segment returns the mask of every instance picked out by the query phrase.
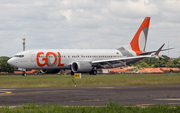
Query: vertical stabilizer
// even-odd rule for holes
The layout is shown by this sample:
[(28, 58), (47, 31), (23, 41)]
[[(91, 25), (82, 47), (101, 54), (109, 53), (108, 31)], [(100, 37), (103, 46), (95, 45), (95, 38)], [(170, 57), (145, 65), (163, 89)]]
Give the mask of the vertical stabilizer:
[[(150, 17), (145, 17), (145, 18), (138, 30), (131, 41), (130, 44), (126, 45), (122, 47), (118, 48), (124, 56), (132, 56), (137, 55), (138, 57), (139, 53), (143, 53), (145, 51), (147, 39), (148, 32), (150, 20)], [(134, 54), (131, 52), (129, 52), (133, 50), (135, 52)]]
[(145, 51), (146, 44), (147, 40), (148, 30), (150, 21), (150, 17), (145, 17), (145, 18), (138, 30), (134, 36), (130, 43), (131, 47), (132, 50), (136, 52), (137, 55), (139, 52)]

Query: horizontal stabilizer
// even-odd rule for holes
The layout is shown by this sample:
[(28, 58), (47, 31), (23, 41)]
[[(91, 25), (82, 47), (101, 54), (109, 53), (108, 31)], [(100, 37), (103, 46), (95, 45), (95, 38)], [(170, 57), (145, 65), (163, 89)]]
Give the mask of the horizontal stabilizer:
[(159, 53), (165, 44), (165, 42), (155, 53), (154, 55), (158, 56)]
[[(157, 51), (151, 51), (147, 52), (139, 53), (139, 55), (148, 55)], [(163, 49), (160, 51), (164, 51), (173, 49), (175, 48), (171, 48), (167, 49)]]

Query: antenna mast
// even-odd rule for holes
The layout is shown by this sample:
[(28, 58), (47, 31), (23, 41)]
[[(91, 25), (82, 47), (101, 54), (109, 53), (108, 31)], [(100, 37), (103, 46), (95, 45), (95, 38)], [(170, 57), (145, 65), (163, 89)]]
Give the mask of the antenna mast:
[(23, 42), (22, 45), (23, 43), (23, 51), (25, 51), (25, 38), (22, 38)]

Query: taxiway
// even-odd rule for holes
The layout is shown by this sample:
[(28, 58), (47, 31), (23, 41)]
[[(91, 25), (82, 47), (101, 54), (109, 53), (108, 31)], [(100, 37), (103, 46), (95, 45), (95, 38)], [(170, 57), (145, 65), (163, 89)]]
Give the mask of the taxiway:
[(111, 101), (119, 103), (117, 104), (130, 105), (142, 105), (163, 104), (180, 104), (180, 85), (145, 85), (143, 86), (119, 86), (97, 87), (64, 87), (42, 88), (28, 88), (6, 89), (0, 89), (0, 106), (7, 105), (13, 106), (31, 103), (42, 104), (48, 104), (46, 103), (55, 104), (59, 104), (67, 106), (70, 105), (91, 105), (98, 106), (105, 105), (105, 103)]

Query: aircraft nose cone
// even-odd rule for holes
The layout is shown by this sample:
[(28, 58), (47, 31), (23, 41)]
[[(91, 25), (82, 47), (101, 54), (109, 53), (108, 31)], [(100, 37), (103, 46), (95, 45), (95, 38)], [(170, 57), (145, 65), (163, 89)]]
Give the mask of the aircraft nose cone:
[(6, 62), (10, 65), (16, 67), (14, 66), (15, 64), (14, 59), (10, 58), (12, 59), (10, 59)]
[(6, 62), (10, 65), (12, 64), (12, 59), (10, 59)]

